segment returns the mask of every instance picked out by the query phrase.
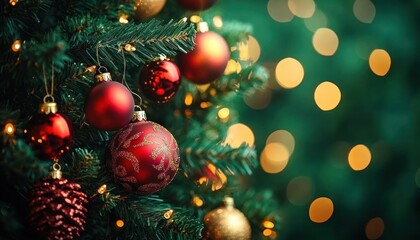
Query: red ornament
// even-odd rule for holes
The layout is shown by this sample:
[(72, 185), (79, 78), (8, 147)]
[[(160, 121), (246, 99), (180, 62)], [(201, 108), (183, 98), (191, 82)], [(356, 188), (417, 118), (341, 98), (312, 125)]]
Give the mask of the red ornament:
[(158, 61), (147, 63), (143, 69), (140, 75), (139, 88), (140, 92), (144, 94), (148, 98), (158, 103), (163, 103), (169, 101), (176, 93), (179, 88), (181, 81), (181, 76), (180, 71), (176, 64), (166, 60)]
[(229, 48), (225, 40), (221, 36), (214, 32), (209, 31), (207, 32), (198, 32), (195, 39), (196, 45), (194, 50), (185, 54), (179, 55), (179, 66), (183, 75), (192, 82), (198, 84), (207, 84), (219, 78), (223, 74), (230, 56)]
[(125, 86), (120, 83), (112, 81), (109, 73), (105, 72), (96, 76), (97, 84), (93, 86), (87, 95), (85, 106), (85, 113), (88, 122), (96, 128), (100, 130), (111, 131), (119, 129), (129, 123), (132, 117), (134, 110), (134, 101), (131, 92)]
[(88, 201), (86, 194), (82, 192), (79, 184), (70, 182), (63, 178), (61, 179), (48, 179), (35, 185), (32, 190), (29, 197), (30, 201), (29, 206), (30, 207), (29, 214), (30, 220), (37, 232), (47, 239), (76, 239), (84, 229), (84, 226), (86, 222), (86, 216), (87, 212), (86, 205)]
[(28, 123), (27, 127), (23, 130), (29, 143), (30, 142), (39, 158), (48, 158), (54, 160), (58, 159), (69, 150), (74, 140), (73, 137), (73, 131), (71, 123), (63, 114), (57, 113), (57, 107), (56, 103), (52, 102), (50, 103), (44, 103), (40, 105), (40, 113), (32, 118)]
[(144, 195), (151, 194), (164, 188), (170, 183), (176, 174), (179, 167), (179, 163), (180, 159), (178, 146), (176, 141), (170, 132), (162, 126), (156, 123), (149, 121), (141, 120), (129, 124), (117, 132), (110, 142), (108, 147), (107, 164), (110, 168), (116, 181), (122, 185), (126, 190), (136, 192)]
[(216, 1), (217, 0), (178, 0), (179, 4), (183, 6), (185, 8), (189, 10), (196, 11), (200, 11), (205, 10), (213, 6)]

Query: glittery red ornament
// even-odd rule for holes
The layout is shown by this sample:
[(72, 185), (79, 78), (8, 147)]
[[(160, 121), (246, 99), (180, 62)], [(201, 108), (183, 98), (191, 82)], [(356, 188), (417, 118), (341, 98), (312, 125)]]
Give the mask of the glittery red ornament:
[(196, 11), (200, 11), (205, 10), (213, 6), (216, 1), (217, 0), (178, 0), (179, 4), (183, 6), (185, 8), (189, 10)]
[(46, 158), (54, 160), (58, 159), (69, 150), (74, 140), (73, 137), (73, 131), (71, 123), (63, 114), (57, 112), (57, 108), (56, 103), (52, 102), (53, 103), (43, 103), (40, 107), (40, 113), (36, 115), (29, 121), (27, 126), (24, 130), (24, 133), (28, 142), (32, 145), (38, 157), (45, 160)]
[(109, 73), (105, 72), (96, 76), (98, 83), (92, 87), (87, 95), (85, 105), (85, 112), (87, 120), (91, 125), (100, 130), (110, 131), (119, 129), (129, 123), (133, 114), (134, 108), (134, 100), (130, 91), (125, 86), (120, 83), (112, 81)]
[(47, 239), (76, 239), (84, 229), (84, 226), (86, 222), (86, 215), (87, 211), (86, 206), (88, 202), (86, 194), (81, 191), (80, 185), (76, 183), (72, 183), (67, 180), (62, 178), (63, 179), (48, 179), (35, 185), (32, 190), (29, 197), (30, 202), (29, 205), (29, 217), (31, 222), (34, 226), (36, 231), (41, 235)]
[(185, 54), (178, 55), (179, 65), (182, 75), (192, 82), (198, 84), (204, 84), (209, 83), (219, 78), (223, 74), (230, 56), (229, 48), (225, 40), (221, 36), (214, 32), (209, 31), (207, 32), (200, 32), (196, 34), (195, 42), (196, 44), (194, 50)]
[(161, 61), (156, 61), (148, 63), (145, 65), (140, 75), (139, 88), (140, 92), (144, 95), (149, 99), (154, 101), (158, 103), (163, 103), (169, 101), (176, 93), (179, 88), (181, 81), (181, 76), (180, 71), (176, 64), (166, 60)]
[(180, 159), (178, 146), (176, 141), (170, 132), (162, 126), (156, 123), (149, 121), (142, 120), (128, 124), (117, 132), (110, 142), (108, 147), (107, 164), (113, 173), (115, 180), (123, 186), (126, 190), (136, 192), (145, 195), (153, 193), (160, 190), (168, 185), (177, 173)]

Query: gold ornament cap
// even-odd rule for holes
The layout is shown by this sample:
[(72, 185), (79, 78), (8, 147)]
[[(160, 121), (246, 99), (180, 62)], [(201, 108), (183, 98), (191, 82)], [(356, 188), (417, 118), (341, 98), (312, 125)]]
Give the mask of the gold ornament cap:
[(97, 74), (95, 75), (95, 79), (97, 83), (103, 82), (112, 81), (111, 75), (108, 71), (106, 67), (102, 66), (99, 66), (98, 70), (97, 68)]
[(234, 199), (231, 197), (224, 197), (223, 201), (223, 205), (228, 208), (234, 208)]
[(209, 31), (209, 27), (207, 22), (200, 22), (196, 23), (196, 28), (197, 32), (201, 32), (202, 33), (207, 32)]
[(57, 163), (59, 162), (55, 162), (52, 167), (52, 171), (51, 171), (49, 176), (51, 177), (49, 178), (56, 179), (61, 179), (62, 177), (61, 166)]
[(39, 113), (45, 114), (56, 113), (58, 111), (57, 104), (54, 102), (44, 102), (39, 105)]

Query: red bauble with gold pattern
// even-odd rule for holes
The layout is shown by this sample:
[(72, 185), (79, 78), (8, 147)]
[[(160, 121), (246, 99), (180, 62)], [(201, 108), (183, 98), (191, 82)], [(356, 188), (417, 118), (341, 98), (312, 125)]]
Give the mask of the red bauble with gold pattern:
[[(162, 126), (153, 122), (144, 120), (145, 118), (141, 117), (134, 122), (127, 125), (118, 131), (112, 139), (108, 147), (107, 160), (107, 164), (111, 171), (116, 181), (124, 187), (127, 191), (134, 192), (144, 195), (151, 194), (164, 188), (172, 181), (178, 171), (180, 159), (178, 146), (176, 141), (170, 132)], [(141, 111), (139, 114), (145, 114)]]
[(140, 75), (139, 85), (139, 89), (141, 93), (149, 99), (158, 103), (164, 103), (170, 100), (175, 95), (178, 90), (181, 83), (181, 74), (179, 69), (177, 65), (170, 61), (164, 60), (160, 60), (158, 61), (150, 62), (145, 65)]
[(73, 135), (73, 131), (71, 123), (63, 114), (57, 112), (57, 106), (55, 102), (47, 102), (40, 105), (40, 113), (31, 118), (27, 126), (24, 131), (27, 141), (31, 144), (37, 156), (42, 159), (49, 159), (56, 160), (69, 150), (74, 140)]
[(97, 83), (91, 89), (87, 95), (85, 105), (85, 112), (88, 123), (100, 130), (109, 131), (117, 130), (129, 123), (132, 117), (134, 110), (134, 100), (130, 91), (125, 86), (120, 83), (112, 81), (109, 72), (105, 72), (97, 75), (96, 77)]
[(202, 11), (207, 9), (214, 5), (214, 2), (215, 4), (216, 0), (178, 0), (179, 4), (183, 6), (185, 8), (189, 10), (196, 11)]
[[(227, 65), (230, 55), (229, 47), (224, 39), (217, 33), (210, 31), (206, 31), (204, 32), (200, 32), (196, 34), (195, 42), (196, 44), (194, 50), (188, 53), (179, 55), (178, 59), (179, 65), (182, 75), (186, 77), (186, 79), (196, 84), (207, 84), (217, 79), (222, 76)], [(198, 23), (202, 25), (206, 23)]]

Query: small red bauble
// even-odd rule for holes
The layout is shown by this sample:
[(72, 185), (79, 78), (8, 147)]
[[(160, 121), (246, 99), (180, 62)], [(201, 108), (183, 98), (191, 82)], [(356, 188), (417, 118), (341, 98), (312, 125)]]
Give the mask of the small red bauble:
[[(71, 123), (64, 115), (56, 112), (56, 103), (43, 103), (40, 108), (41, 113), (35, 116), (29, 121), (27, 126), (24, 130), (27, 139), (33, 147), (36, 153), (39, 158), (46, 158), (56, 160), (69, 150), (74, 140), (73, 137), (73, 131)], [(51, 106), (55, 110), (51, 111)]]
[(116, 181), (122, 185), (126, 190), (139, 193), (143, 195), (151, 194), (164, 188), (172, 181), (178, 171), (180, 158), (178, 146), (176, 141), (170, 132), (162, 126), (154, 122), (142, 120), (129, 124), (117, 132), (110, 142), (108, 149), (107, 164), (110, 168)]
[(143, 69), (140, 75), (139, 88), (140, 92), (144, 94), (147, 98), (154, 101), (158, 103), (163, 103), (169, 101), (176, 93), (179, 88), (181, 81), (181, 76), (180, 71), (177, 65), (169, 61), (164, 60), (162, 61), (158, 61), (147, 63)]
[(185, 54), (180, 55), (178, 59), (181, 72), (187, 79), (196, 84), (207, 84), (219, 78), (223, 74), (230, 56), (229, 48), (225, 40), (221, 36), (214, 32), (209, 31), (207, 32), (198, 32), (195, 39), (196, 44), (194, 50)]
[(105, 80), (94, 85), (89, 92), (86, 98), (85, 109), (86, 118), (91, 125), (100, 130), (110, 131), (119, 129), (129, 123), (132, 117), (134, 110), (134, 100), (130, 91), (123, 85), (121, 83)]
[(183, 6), (185, 8), (189, 10), (196, 11), (200, 11), (205, 10), (213, 6), (216, 1), (217, 0), (178, 0), (179, 4)]

